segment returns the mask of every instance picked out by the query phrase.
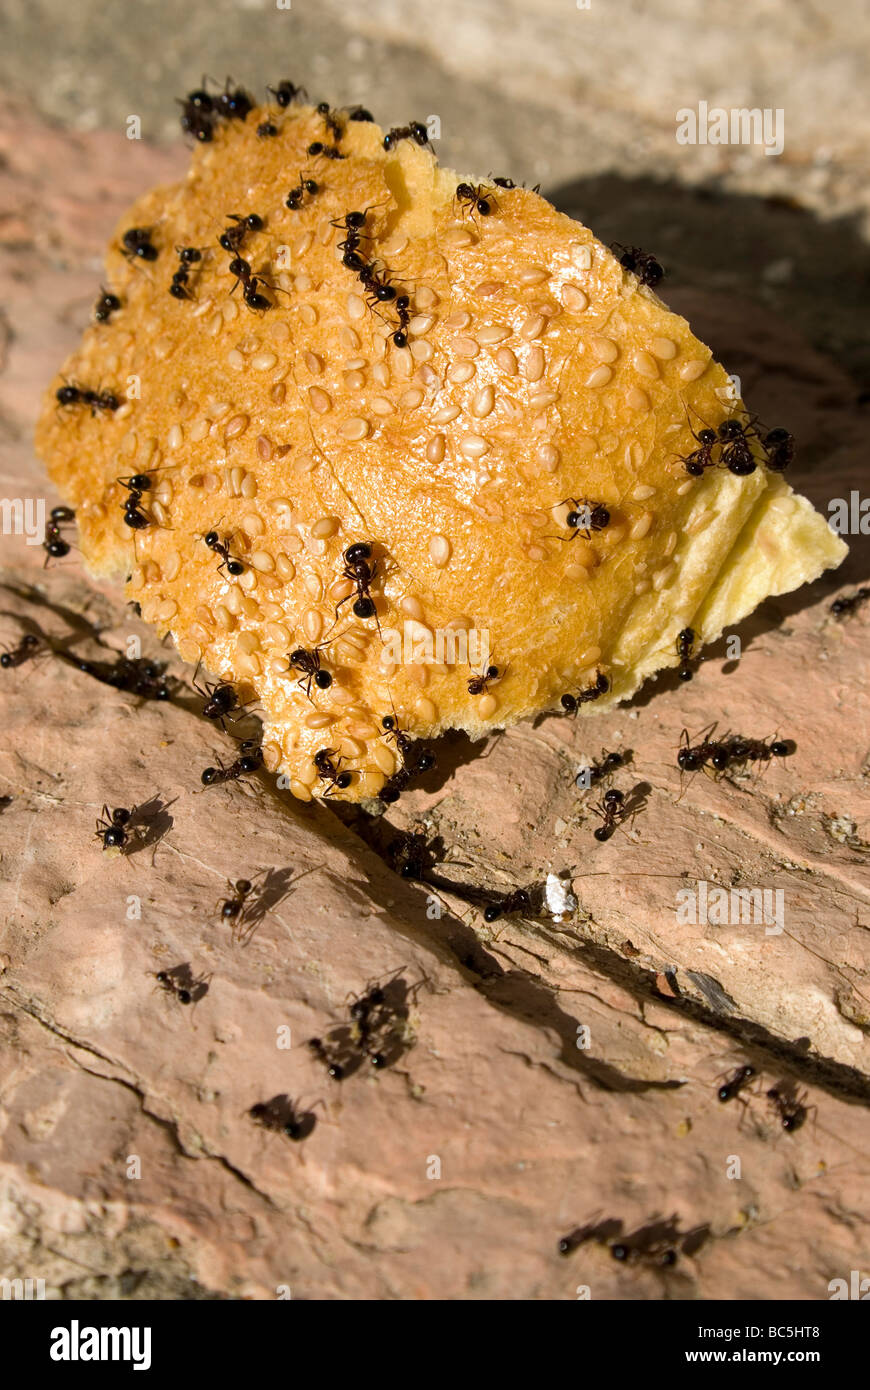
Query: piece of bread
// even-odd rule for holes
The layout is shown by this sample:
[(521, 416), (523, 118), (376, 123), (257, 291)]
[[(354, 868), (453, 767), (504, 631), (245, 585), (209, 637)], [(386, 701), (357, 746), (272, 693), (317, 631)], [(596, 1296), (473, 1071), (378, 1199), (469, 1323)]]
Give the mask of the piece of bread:
[[(182, 653), (263, 707), (265, 761), (301, 799), (328, 794), (356, 801), (402, 785), (422, 740), (454, 727), (472, 735), (578, 700), (584, 715), (628, 698), (651, 672), (678, 664), (677, 635), (690, 626), (698, 650), (772, 594), (788, 591), (842, 562), (847, 550), (820, 515), (762, 463), (765, 454), (725, 373), (687, 326), (585, 229), (530, 190), (487, 186), (457, 199), (458, 179), (411, 137), (384, 149), (384, 133), (371, 121), (340, 118), (337, 144), (322, 114), (308, 106), (256, 108), (245, 119), (216, 122), (213, 141), (197, 146), (187, 179), (144, 196), (124, 218), (107, 256), (107, 283), (122, 307), (92, 326), (48, 394), (36, 441), (61, 492), (76, 508), (83, 556), (94, 574), (129, 573), (127, 594)], [(698, 478), (685, 469), (702, 431), (732, 416), (745, 424), (757, 466), (748, 476), (734, 476), (716, 444)], [(348, 248), (409, 300), (406, 326), (395, 300), (376, 301), (342, 258), (350, 211), (366, 213)], [(151, 470), (151, 488), (141, 493), (142, 530), (124, 524), (125, 478)], [(287, 658), (297, 648), (312, 651), (333, 680), (323, 690)], [(64, 382), (75, 391), (115, 393), (120, 408), (55, 397)], [(362, 559), (363, 586), (345, 574), (347, 548), (363, 541), (372, 548)], [(123, 233), (145, 228), (155, 259), (124, 251)], [(204, 538), (211, 531), (243, 570), (235, 576)], [(229, 265), (235, 254), (249, 262), (248, 301)], [(202, 250), (176, 288), (181, 246)], [(356, 617), (353, 603), (371, 592), (377, 617)], [(261, 218), (262, 228), (219, 237), (241, 223), (232, 216)], [(307, 153), (314, 141), (344, 157)], [(257, 134), (267, 120), (278, 134)]]

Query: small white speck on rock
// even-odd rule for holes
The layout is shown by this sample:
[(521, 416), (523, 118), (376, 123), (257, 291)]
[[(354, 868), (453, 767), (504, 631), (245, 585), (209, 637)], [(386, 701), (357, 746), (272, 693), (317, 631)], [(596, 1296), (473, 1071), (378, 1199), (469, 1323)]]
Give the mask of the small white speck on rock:
[(545, 893), (546, 906), (556, 921), (561, 921), (564, 916), (574, 911), (577, 906), (577, 899), (556, 874), (549, 873), (546, 880)]

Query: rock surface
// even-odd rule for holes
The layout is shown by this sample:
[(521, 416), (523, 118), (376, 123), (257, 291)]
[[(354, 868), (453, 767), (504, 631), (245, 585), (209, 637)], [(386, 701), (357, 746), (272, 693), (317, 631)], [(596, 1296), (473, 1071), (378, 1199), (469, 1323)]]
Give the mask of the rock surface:
[[(171, 703), (140, 702), (49, 654), (0, 675), (4, 735), (0, 771), (0, 1269), (8, 1277), (45, 1277), (50, 1297), (273, 1298), (282, 1286), (300, 1298), (574, 1299), (583, 1285), (597, 1298), (826, 1298), (828, 1281), (867, 1268), (866, 1115), (870, 1101), (868, 608), (839, 623), (828, 612), (832, 596), (868, 579), (867, 540), (855, 536), (847, 565), (815, 586), (764, 607), (739, 631), (743, 653), (712, 649), (691, 685), (662, 679), (627, 707), (590, 723), (550, 718), (481, 744), (445, 740), (435, 774), (381, 818), (299, 805), (265, 776), (204, 790), (200, 770), (233, 747), (183, 691)], [(0, 393), (3, 497), (45, 496), (28, 437), (42, 387), (80, 332), (96, 289), (102, 245), (123, 204), (156, 179), (177, 177), (186, 156), (111, 136), (55, 133), (10, 110), (4, 119), (0, 259), (4, 307)], [(818, 352), (745, 282), (716, 283), (689, 273), (667, 298), (740, 377), (753, 409), (789, 424), (801, 443), (793, 482), (820, 507), (862, 485), (866, 427), (843, 366)], [(132, 638), (186, 680), (191, 675), (135, 619), (114, 586), (90, 582), (73, 556), (44, 570), (42, 549), (4, 534), (0, 645), (34, 632), (75, 659), (107, 660)], [(347, 1021), (349, 997), (393, 974), (408, 987), (400, 1057), (333, 1082), (305, 1042)], [(682, 728), (696, 734), (715, 718), (721, 730), (794, 738), (797, 752), (749, 776), (681, 778), (674, 762)], [(679, 924), (677, 891), (698, 882), (783, 891), (783, 926)], [(634, 750), (614, 784), (646, 797), (646, 809), (604, 845), (575, 771), (602, 746)], [(640, 1258), (620, 1266), (593, 1236), (563, 1258), (556, 1241), (590, 1222), (621, 1221), (624, 1234), (673, 1216), (681, 1254), (671, 1269)], [(579, 907), (561, 922), (535, 910), (485, 926), (480, 908), (495, 895), (542, 883), (550, 872), (572, 885)], [(230, 879), (267, 872), (267, 909), (243, 946), (214, 911)], [(315, 1119), (298, 1143), (253, 1123), (249, 1107), (284, 1093)], [(436, 850), (424, 884), (401, 878), (389, 864), (397, 832), (418, 825)], [(104, 853), (92, 830), (103, 805), (140, 807), (132, 854)], [(782, 1130), (764, 1092), (780, 1082), (806, 1089), (807, 1121), (792, 1134)], [(154, 974), (185, 963), (209, 988), (187, 1008), (158, 987)], [(744, 1106), (717, 1102), (717, 1079), (748, 1062), (760, 1072)], [(858, 326), (841, 305), (842, 345)], [(831, 319), (804, 320), (818, 343)]]

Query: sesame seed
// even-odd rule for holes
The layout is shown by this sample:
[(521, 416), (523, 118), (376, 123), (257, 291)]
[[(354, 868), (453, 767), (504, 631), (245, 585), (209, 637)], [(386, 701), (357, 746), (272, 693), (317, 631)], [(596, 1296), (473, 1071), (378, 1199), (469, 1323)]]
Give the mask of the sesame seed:
[(242, 414), (234, 416), (227, 424), (225, 431), (225, 438), (229, 439), (239, 436), (247, 429), (249, 422), (249, 416)]
[(611, 380), (613, 373), (611, 367), (605, 364), (601, 364), (590, 373), (584, 384), (588, 388), (599, 388), (604, 386)]
[(311, 247), (313, 240), (313, 232), (309, 230), (301, 234), (297, 239), (293, 247), (293, 254), (297, 257), (303, 256)]
[(663, 552), (666, 557), (672, 556), (676, 548), (678, 540), (678, 536), (676, 531), (671, 531), (668, 535)]
[(163, 505), (159, 501), (154, 500), (151, 505), (151, 512), (159, 526), (166, 526), (167, 514)]
[[(318, 318), (317, 310), (310, 304), (304, 303), (299, 306), (299, 316), (303, 323), (310, 327), (316, 325)], [(297, 277), (297, 288), (302, 288), (299, 282), (302, 277)]]
[(430, 330), (435, 321), (434, 316), (430, 314), (418, 314), (411, 318), (408, 325), (409, 332), (415, 336), (422, 336)]
[(693, 359), (684, 363), (679, 372), (680, 379), (685, 382), (690, 382), (696, 380), (702, 375), (709, 365), (709, 361), (704, 361), (697, 359)]
[(646, 500), (655, 494), (656, 488), (646, 484), (639, 484), (634, 488), (630, 494), (631, 500), (641, 501)]
[(256, 440), (258, 454), (263, 461), (268, 461), (272, 458), (274, 450), (272, 441), (266, 436), (261, 434)]
[(395, 413), (396, 407), (394, 403), (385, 397), (374, 397), (370, 403), (370, 408), (375, 415), (383, 417)]
[(555, 403), (559, 398), (559, 393), (552, 391), (539, 391), (531, 395), (529, 399), (529, 403), (533, 409), (537, 410), (544, 409)]
[(289, 629), (282, 623), (272, 621), (267, 623), (264, 628), (264, 633), (271, 646), (282, 648), (288, 647), (291, 639)]
[(227, 631), (232, 631), (235, 626), (236, 620), (234, 616), (225, 604), (220, 604), (215, 607), (215, 620), (220, 627)]
[(627, 535), (627, 527), (623, 525), (618, 525), (609, 527), (606, 533), (607, 539), (611, 541), (613, 545), (617, 544)]
[(452, 351), (454, 356), (465, 358), (475, 358), (480, 353), (480, 345), (474, 338), (468, 337), (455, 337), (452, 343)]
[(429, 287), (424, 286), (417, 289), (414, 298), (417, 305), (422, 309), (428, 310), (434, 307), (440, 302), (437, 293)]
[(178, 606), (175, 600), (171, 598), (165, 598), (159, 605), (156, 610), (156, 617), (161, 621), (166, 622), (178, 613)]
[(451, 551), (450, 543), (444, 535), (436, 533), (429, 537), (428, 548), (431, 561), (436, 568), (442, 568), (446, 566), (450, 557)]
[(370, 432), (370, 425), (368, 421), (360, 417), (351, 417), (341, 425), (340, 432), (344, 438), (352, 442), (359, 441), (367, 437)]
[(459, 406), (453, 405), (443, 407), (434, 413), (432, 420), (433, 424), (439, 425), (449, 423), (458, 417), (461, 412)]
[(521, 337), (528, 341), (540, 336), (545, 330), (547, 326), (547, 321), (544, 315), (540, 313), (529, 314), (518, 330)]
[(411, 355), (415, 362), (425, 363), (431, 359), (434, 350), (430, 342), (422, 340), (416, 340), (410, 344), (409, 350)]
[(463, 384), (474, 377), (475, 373), (475, 368), (472, 362), (465, 363), (461, 362), (450, 367), (447, 373), (447, 379), (455, 384)]
[(561, 297), (562, 305), (571, 313), (582, 313), (588, 306), (588, 297), (583, 290), (572, 284), (566, 284), (562, 286)]
[(270, 396), (274, 403), (279, 404), (283, 403), (286, 395), (286, 387), (284, 383), (278, 382), (273, 385), (271, 389)]
[(437, 715), (436, 707), (432, 700), (424, 696), (422, 696), (415, 701), (414, 710), (419, 720), (428, 724), (432, 724), (435, 722)]
[(415, 375), (417, 379), (423, 383), (424, 387), (429, 387), (440, 388), (442, 385), (441, 379), (433, 368), (423, 363), (419, 368)]
[(470, 413), (477, 418), (484, 418), (490, 414), (495, 404), (495, 395), (493, 385), (487, 385), (475, 394), (470, 405)]
[(449, 246), (459, 248), (467, 247), (475, 243), (477, 240), (476, 236), (467, 228), (463, 227), (453, 227), (447, 231), (444, 237), (445, 243)]
[(154, 493), (155, 499), (166, 507), (173, 497), (173, 488), (171, 483), (168, 479), (164, 478), (159, 483)]
[(288, 556), (284, 553), (279, 553), (275, 558), (275, 564), (276, 570), (281, 579), (287, 582), (291, 581), (295, 576), (296, 571), (295, 566)]
[(249, 654), (254, 652), (260, 650), (260, 641), (256, 632), (249, 630), (241, 633), (238, 637), (236, 643), (236, 647), (237, 651)]
[[(254, 590), (258, 585), (257, 573), (254, 570), (249, 568), (240, 576), (237, 582), (243, 590)], [(246, 615), (251, 617), (251, 614), (246, 611)]]
[(400, 602), (400, 609), (410, 618), (414, 620), (418, 623), (422, 623), (425, 613), (420, 599), (414, 596), (404, 596)]
[(587, 339), (588, 345), (592, 354), (598, 361), (610, 363), (616, 360), (619, 350), (617, 343), (610, 338), (594, 334)]
[(365, 378), (364, 373), (358, 370), (343, 371), (343, 377), (345, 388), (350, 391), (357, 391), (362, 390), (365, 384)]
[(490, 451), (491, 445), (485, 438), (476, 434), (465, 434), (459, 441), (460, 450), (466, 458), (473, 460), (481, 457)]
[(396, 759), (393, 753), (386, 743), (379, 743), (375, 745), (372, 753), (373, 759), (381, 771), (387, 776), (392, 775), (396, 768)]
[[(355, 586), (353, 581), (344, 577), (332, 583), (329, 588), (328, 592), (329, 596), (333, 601), (338, 602), (348, 597), (354, 592)], [(360, 644), (364, 646), (365, 644), (362, 638), (356, 638), (352, 635), (348, 637), (348, 641), (354, 640), (358, 640)]]
[(276, 364), (278, 360), (277, 356), (274, 352), (268, 351), (263, 351), (252, 356), (251, 361), (251, 366), (256, 370), (264, 371), (272, 369)]
[(307, 727), (314, 729), (321, 729), (329, 726), (333, 721), (333, 716), (325, 712), (312, 712), (306, 718), (305, 722)]
[(269, 331), (272, 338), (281, 341), (287, 340), (290, 336), (290, 330), (289, 326), (284, 320), (276, 319), (270, 323)]
[(244, 476), (245, 470), (238, 465), (226, 470), (228, 492), (234, 496), (238, 496), (240, 491), (240, 487)]
[(334, 535), (338, 530), (340, 526), (340, 518), (331, 515), (318, 519), (311, 528), (311, 535), (316, 538), (320, 539)]
[(506, 338), (511, 336), (511, 329), (503, 325), (492, 324), (481, 327), (477, 333), (477, 341), (482, 344), (490, 345), (502, 342)]
[(312, 799), (312, 794), (309, 788), (297, 779), (291, 779), (289, 783), (289, 790), (294, 797), (304, 802), (310, 802)]
[(539, 284), (549, 278), (549, 273), (544, 267), (533, 265), (521, 267), (516, 271), (516, 278), (520, 284), (527, 285), (534, 285)]
[(627, 404), (631, 409), (639, 411), (648, 411), (650, 408), (650, 401), (648, 396), (643, 390), (633, 385), (626, 392), (625, 399)]
[(560, 453), (558, 449), (551, 444), (543, 444), (537, 449), (535, 457), (538, 464), (547, 472), (553, 472), (557, 469), (560, 459)]
[(167, 448), (171, 451), (177, 450), (181, 445), (183, 441), (183, 430), (180, 425), (176, 424), (170, 428), (167, 437)]
[(346, 758), (355, 759), (362, 757), (365, 752), (366, 745), (359, 740), (345, 736), (340, 742), (338, 747), (338, 751), (340, 755)]
[(517, 358), (512, 350), (505, 347), (498, 349), (495, 355), (495, 359), (496, 363), (505, 374), (513, 376), (517, 374), (518, 370)]
[(403, 392), (399, 399), (398, 404), (404, 409), (414, 409), (420, 406), (425, 398), (424, 393), (419, 387), (412, 387)]
[(438, 433), (430, 438), (426, 445), (425, 454), (427, 461), (433, 464), (439, 464), (444, 459), (446, 450), (446, 444), (444, 434)]
[(357, 333), (347, 325), (343, 325), (340, 331), (340, 338), (346, 348), (351, 351), (358, 351), (361, 345), (360, 339)]
[(311, 642), (316, 642), (321, 633), (323, 625), (323, 616), (317, 609), (310, 607), (305, 610), (302, 619), (302, 626), (305, 634)]
[(715, 516), (715, 512), (709, 509), (705, 509), (695, 515), (684, 528), (686, 534), (691, 535), (697, 534), (708, 526)]
[(221, 311), (225, 322), (228, 323), (234, 321), (238, 313), (238, 308), (234, 300), (229, 300), (224, 303)]
[(264, 551), (255, 551), (249, 557), (251, 565), (260, 572), (267, 573), (273, 572), (275, 568), (275, 561), (269, 553)]
[(190, 437), (193, 442), (201, 442), (208, 435), (209, 423), (205, 418), (199, 418), (193, 425), (190, 430)]
[(317, 413), (324, 414), (329, 412), (332, 404), (330, 396), (321, 388), (312, 386), (308, 388), (308, 395), (312, 407)]
[(475, 289), (475, 294), (480, 297), (493, 297), (499, 294), (505, 287), (504, 282), (500, 281), (486, 281), (480, 283)]
[(676, 488), (677, 495), (684, 495), (692, 490), (695, 480), (691, 478), (687, 479)]
[(538, 346), (530, 348), (522, 365), (522, 371), (527, 380), (534, 382), (540, 380), (544, 373), (545, 367), (545, 358), (543, 350)]
[(222, 313), (218, 312), (213, 315), (205, 329), (211, 337), (215, 337), (222, 331), (224, 322)]
[(378, 362), (372, 368), (371, 375), (375, 382), (383, 388), (390, 386), (391, 376), (389, 368), (385, 362)]
[(172, 582), (177, 576), (181, 567), (181, 555), (176, 549), (172, 548), (165, 552), (162, 563), (163, 575), (164, 579), (168, 582)]
[(628, 534), (630, 539), (635, 540), (640, 540), (648, 534), (654, 520), (653, 513), (649, 511), (644, 511), (640, 515), (630, 526)]
[(587, 581), (589, 578), (589, 568), (574, 560), (565, 566), (565, 573), (568, 578), (579, 581)]
[(670, 339), (662, 337), (651, 340), (650, 349), (654, 356), (662, 360), (671, 360), (677, 355), (678, 349), (677, 344)]
[(526, 554), (531, 561), (539, 562), (548, 558), (548, 552), (545, 548), (536, 544), (531, 544), (526, 547)]
[(677, 566), (675, 562), (670, 562), (657, 570), (652, 577), (652, 585), (654, 590), (658, 592), (665, 588), (670, 583), (677, 571)]
[(643, 350), (637, 350), (633, 355), (633, 362), (636, 369), (640, 374), (653, 380), (659, 376), (659, 368), (657, 363), (650, 353)]
[(481, 697), (476, 706), (478, 712), (481, 718), (488, 719), (493, 715), (498, 707), (498, 701), (492, 693), (488, 692)]
[(578, 656), (576, 659), (578, 667), (582, 669), (595, 666), (600, 659), (602, 654), (599, 646), (591, 646)]

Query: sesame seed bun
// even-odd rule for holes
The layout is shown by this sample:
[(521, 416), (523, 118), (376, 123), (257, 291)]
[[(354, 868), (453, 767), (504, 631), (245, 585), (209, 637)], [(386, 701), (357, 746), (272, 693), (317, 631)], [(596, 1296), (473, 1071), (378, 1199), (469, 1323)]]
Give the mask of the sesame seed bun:
[[(404, 139), (387, 152), (375, 123), (346, 121), (335, 160), (306, 152), (313, 141), (331, 145), (321, 114), (300, 106), (261, 108), (216, 128), (214, 142), (197, 146), (186, 181), (145, 195), (125, 216), (108, 251), (106, 282), (122, 302), (107, 322), (93, 323), (46, 396), (36, 442), (61, 493), (76, 507), (84, 559), (94, 574), (128, 573), (127, 594), (161, 633), (171, 633), (182, 656), (257, 699), (264, 717), (264, 760), (302, 800), (327, 794), (354, 801), (379, 794), (412, 758), (407, 743), (457, 728), (473, 736), (576, 700), (584, 716), (628, 698), (648, 675), (677, 663), (676, 635), (691, 626), (700, 649), (771, 594), (785, 593), (842, 561), (847, 549), (810, 505), (765, 465), (757, 437), (750, 442), (758, 466), (746, 477), (715, 465), (690, 478), (684, 466), (701, 430), (746, 415), (710, 350), (587, 230), (528, 189), (484, 186), (473, 200), (455, 196), (461, 177), (439, 167), (429, 149)], [(397, 295), (376, 302), (338, 250), (350, 211), (366, 213), (355, 251)], [(65, 383), (116, 394), (119, 409), (59, 406), (55, 392)], [(125, 477), (152, 473), (140, 503), (149, 524), (135, 531), (124, 522)], [(323, 689), (288, 659), (297, 648), (311, 652), (332, 681)], [(156, 259), (124, 255), (123, 233), (146, 228)], [(228, 267), (235, 253), (257, 278), (252, 308)], [(201, 250), (177, 298), (170, 291), (182, 246)], [(217, 239), (252, 212), (263, 221), (227, 252)], [(313, 761), (322, 748), (351, 780), (340, 789)], [(357, 542), (371, 547), (355, 574), (344, 553)], [(376, 616), (355, 615), (354, 603), (371, 595)], [(268, 118), (279, 134), (263, 139), (256, 130)]]

